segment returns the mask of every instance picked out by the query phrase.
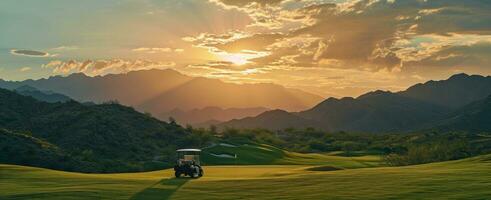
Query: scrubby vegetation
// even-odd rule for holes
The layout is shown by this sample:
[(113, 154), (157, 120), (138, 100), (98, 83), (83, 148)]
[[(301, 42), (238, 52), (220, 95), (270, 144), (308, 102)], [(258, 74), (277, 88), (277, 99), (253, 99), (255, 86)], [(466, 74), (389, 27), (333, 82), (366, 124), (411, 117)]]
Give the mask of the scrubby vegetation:
[(491, 152), (491, 134), (481, 133), (455, 132), (436, 132), (432, 131), (403, 134), (399, 133), (388, 134), (374, 134), (339, 132), (327, 132), (309, 128), (301, 130), (297, 129), (287, 129), (280, 131), (272, 131), (264, 129), (227, 129), (218, 134), (213, 127), (208, 130), (202, 129), (193, 130), (193, 134), (206, 135), (218, 135), (220, 140), (235, 143), (250, 143), (267, 144), (290, 151), (305, 153), (314, 153), (339, 152), (334, 155), (352, 157), (366, 155), (380, 155), (384, 157), (387, 164), (395, 166), (418, 164), (459, 159)]

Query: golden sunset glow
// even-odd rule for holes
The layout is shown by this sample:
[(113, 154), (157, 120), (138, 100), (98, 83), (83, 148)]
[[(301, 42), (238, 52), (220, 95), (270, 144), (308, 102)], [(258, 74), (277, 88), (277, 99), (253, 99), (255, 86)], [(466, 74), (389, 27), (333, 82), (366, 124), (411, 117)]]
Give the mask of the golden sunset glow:
[[(419, 82), (445, 78), (459, 72), (486, 75), (490, 75), (491, 26), (484, 22), (491, 21), (488, 1), (469, 2), (465, 1), (451, 0), (441, 4), (434, 1), (406, 0), (382, 0), (378, 1), (360, 0), (268, 0), (213, 0), (195, 1), (187, 0), (165, 1), (152, 0), (146, 1), (113, 0), (101, 1), (90, 0), (81, 2), (76, 7), (69, 1), (56, 0), (46, 3), (30, 0), (24, 2), (34, 2), (40, 9), (34, 12), (28, 8), (35, 6), (21, 6), (14, 0), (0, 1), (0, 13), (5, 13), (0, 22), (5, 27), (19, 27), (19, 15), (28, 20), (19, 28), (7, 28), (3, 33), (0, 44), (0, 78), (16, 80), (45, 78), (55, 75), (67, 75), (80, 72), (90, 76), (125, 73), (138, 70), (172, 68), (186, 75), (212, 77), (228, 82), (245, 83), (273, 83), (310, 92), (325, 97), (354, 97), (373, 90), (399, 91)], [(50, 31), (35, 29), (42, 22)], [(467, 10), (473, 12), (451, 15), (456, 10)], [(88, 13), (85, 8), (98, 8)], [(66, 9), (57, 9), (55, 5)]]
[(0, 200), (109, 199), (233, 200), (238, 199), (270, 200), (367, 199), (491, 199), (491, 0), (0, 0)]
[(263, 57), (269, 55), (267, 52), (258, 52), (246, 50), (243, 50), (239, 53), (235, 53), (221, 52), (217, 53), (217, 57), (223, 61), (229, 62), (235, 65), (243, 65), (251, 63), (251, 60), (257, 58)]
[(236, 65), (243, 65), (249, 63), (248, 58), (246, 55), (242, 54), (225, 54), (220, 57), (225, 61), (230, 62)]

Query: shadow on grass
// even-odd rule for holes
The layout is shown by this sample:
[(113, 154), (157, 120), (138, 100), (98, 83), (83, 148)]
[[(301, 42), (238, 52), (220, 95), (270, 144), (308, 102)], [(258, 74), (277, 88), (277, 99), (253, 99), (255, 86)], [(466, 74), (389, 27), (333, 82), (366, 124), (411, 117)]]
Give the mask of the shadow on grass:
[(313, 167), (305, 169), (308, 171), (329, 171), (344, 170), (341, 168), (330, 166), (317, 166), (319, 167)]
[(169, 179), (163, 179), (149, 187), (137, 193), (130, 198), (132, 200), (154, 200), (160, 199), (158, 200), (168, 199), (182, 186), (188, 181), (192, 179), (190, 178), (173, 178)]

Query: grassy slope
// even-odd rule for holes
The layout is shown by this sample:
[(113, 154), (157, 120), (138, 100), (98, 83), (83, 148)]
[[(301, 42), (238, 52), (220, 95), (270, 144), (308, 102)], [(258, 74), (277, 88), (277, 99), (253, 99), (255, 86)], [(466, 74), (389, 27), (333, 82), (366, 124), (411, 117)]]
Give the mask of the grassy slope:
[(375, 199), (491, 199), (491, 155), (462, 160), (406, 167), (349, 169), (345, 170), (319, 172), (308, 171), (306, 166), (223, 166), (205, 167), (205, 177), (194, 180), (184, 178), (180, 179), (171, 178), (172, 171), (168, 170), (145, 173), (113, 174), (89, 174), (69, 173), (36, 168), (7, 165), (0, 165), (0, 199), (165, 199), (169, 197), (173, 199), (240, 199)]
[[(243, 165), (268, 165), (272, 164), (285, 165), (328, 165), (340, 168), (358, 168), (380, 166), (381, 164), (381, 160), (379, 156), (367, 156), (347, 157), (337, 156), (326, 154), (318, 154), (314, 153), (304, 154), (285, 151), (275, 147), (263, 144), (259, 145), (249, 144), (234, 146), (226, 145), (216, 145), (209, 148), (205, 148), (202, 154), (202, 159), (204, 164), (236, 165), (234, 164)], [(213, 156), (211, 153), (220, 155), (221, 154), (231, 155), (232, 156), (237, 155), (237, 158), (226, 158)]]

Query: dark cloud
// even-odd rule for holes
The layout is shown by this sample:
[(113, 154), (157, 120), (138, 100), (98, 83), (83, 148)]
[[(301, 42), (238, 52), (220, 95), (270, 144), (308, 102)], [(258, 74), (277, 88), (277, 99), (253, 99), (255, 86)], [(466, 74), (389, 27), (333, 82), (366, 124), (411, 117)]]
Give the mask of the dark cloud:
[(12, 51), (11, 49), (11, 54), (21, 56), (38, 57), (46, 57), (50, 56), (50, 54), (45, 52), (38, 51), (32, 50), (19, 50), (13, 49)]
[(466, 66), (473, 67), (484, 66), (488, 67), (491, 66), (491, 42), (479, 42), (471, 45), (453, 46), (444, 47), (439, 51), (434, 53), (430, 56), (424, 59), (417, 61), (412, 62), (408, 62), (407, 65), (412, 66), (439, 67), (437, 68), (446, 67), (453, 67)]

